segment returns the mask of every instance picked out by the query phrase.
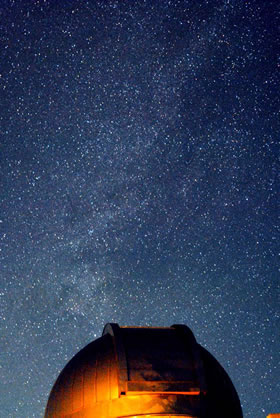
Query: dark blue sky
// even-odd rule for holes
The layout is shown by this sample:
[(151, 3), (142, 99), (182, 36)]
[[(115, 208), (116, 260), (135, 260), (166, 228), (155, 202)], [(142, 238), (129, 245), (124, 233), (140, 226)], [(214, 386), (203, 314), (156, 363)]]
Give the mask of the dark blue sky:
[(280, 65), (279, 2), (251, 0), (133, 1), (124, 0), (100, 1), (2, 0), (0, 7), (1, 24), (0, 205), (0, 312), (1, 319), (0, 410), (3, 416), (25, 418), (42, 416), (50, 389), (63, 366), (83, 346), (100, 335), (105, 322), (116, 322), (122, 325), (167, 325), (183, 323), (191, 327), (198, 341), (218, 359), (229, 373), (240, 396), (245, 418), (261, 418), (272, 412), (279, 412), (279, 201), (279, 71)]

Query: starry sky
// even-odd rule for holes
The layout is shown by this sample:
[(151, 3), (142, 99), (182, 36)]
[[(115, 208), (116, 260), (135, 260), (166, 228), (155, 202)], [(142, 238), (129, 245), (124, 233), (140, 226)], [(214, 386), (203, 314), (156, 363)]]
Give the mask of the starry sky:
[(230, 375), (239, 394), (245, 418), (261, 418), (272, 412), (280, 412), (279, 295), (279, 134), (280, 4), (278, 0), (1, 0), (0, 129), (0, 417), (42, 418), (50, 390), (59, 372), (76, 352), (101, 334), (104, 324), (169, 326), (177, 322), (190, 326), (199, 342), (218, 359)]

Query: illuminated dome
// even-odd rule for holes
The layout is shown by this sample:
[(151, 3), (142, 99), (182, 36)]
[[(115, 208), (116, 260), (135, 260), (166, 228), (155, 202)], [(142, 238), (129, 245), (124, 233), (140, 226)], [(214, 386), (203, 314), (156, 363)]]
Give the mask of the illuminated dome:
[(191, 330), (183, 325), (174, 325), (169, 328), (133, 327), (120, 327), (116, 324), (106, 324), (102, 337), (92, 342), (84, 348), (68, 363), (59, 376), (51, 392), (46, 409), (45, 418), (71, 417), (76, 418), (117, 418), (124, 417), (143, 418), (147, 417), (154, 418), (161, 416), (169, 417), (230, 418), (243, 418), (238, 396), (229, 377), (223, 368), (211, 354), (197, 343)]

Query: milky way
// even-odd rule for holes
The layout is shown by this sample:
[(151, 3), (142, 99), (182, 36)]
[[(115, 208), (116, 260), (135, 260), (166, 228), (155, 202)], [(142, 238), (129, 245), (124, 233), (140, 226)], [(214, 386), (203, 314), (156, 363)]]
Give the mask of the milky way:
[(191, 326), (198, 341), (218, 359), (232, 378), (240, 397), (245, 418), (265, 417), (269, 412), (280, 412), (279, 395), (279, 189), (279, 70), (280, 66), (279, 1), (227, 0), (159, 1), (1, 0), (1, 17), (0, 212), (0, 314), (1, 320), (0, 361), (0, 415), (4, 417), (42, 417), (51, 387), (66, 362), (82, 347), (100, 335), (104, 324), (171, 326), (174, 322)]

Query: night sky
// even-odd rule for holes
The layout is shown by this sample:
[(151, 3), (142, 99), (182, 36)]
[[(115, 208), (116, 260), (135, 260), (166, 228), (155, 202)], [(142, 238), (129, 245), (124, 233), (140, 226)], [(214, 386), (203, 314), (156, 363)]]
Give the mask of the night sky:
[(0, 417), (42, 418), (50, 390), (57, 376), (68, 360), (80, 349), (101, 334), (104, 324), (169, 326), (177, 322), (190, 326), (198, 341), (218, 359), (230, 375), (239, 394), (245, 418), (261, 418), (272, 412), (280, 412), (279, 295), (279, 228), (280, 38), (280, 2), (276, 0), (102, 0), (0, 0), (1, 55), (0, 66), (0, 375)]

